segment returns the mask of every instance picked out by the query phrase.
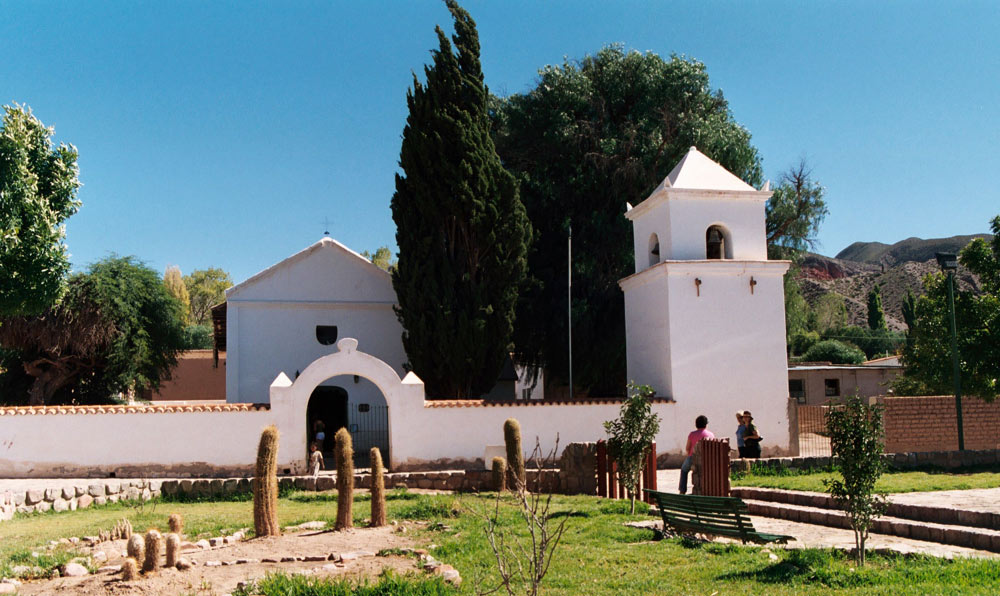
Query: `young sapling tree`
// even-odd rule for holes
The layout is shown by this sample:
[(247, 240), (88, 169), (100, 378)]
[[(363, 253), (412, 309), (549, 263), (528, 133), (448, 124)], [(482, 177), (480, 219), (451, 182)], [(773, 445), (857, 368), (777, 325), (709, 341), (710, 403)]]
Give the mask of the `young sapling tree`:
[(630, 397), (623, 405), (618, 419), (604, 422), (604, 426), (608, 436), (608, 451), (617, 463), (619, 477), (622, 483), (631, 490), (631, 514), (635, 514), (635, 500), (640, 480), (651, 445), (655, 438), (660, 426), (660, 417), (652, 412), (650, 401), (655, 392), (647, 385), (640, 385), (630, 382), (628, 387)]

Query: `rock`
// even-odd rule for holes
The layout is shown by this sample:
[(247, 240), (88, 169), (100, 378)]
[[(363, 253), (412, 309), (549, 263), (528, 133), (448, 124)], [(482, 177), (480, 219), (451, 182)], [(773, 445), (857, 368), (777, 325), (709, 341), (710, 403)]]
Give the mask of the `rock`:
[(191, 562), (181, 556), (176, 563), (175, 567), (179, 570), (186, 570), (192, 568)]
[(223, 565), (225, 566), (229, 566), (237, 564), (236, 563), (236, 561), (232, 560), (226, 560), (228, 561), (223, 561)]
[(67, 487), (63, 487), (61, 491), (61, 497), (66, 500), (69, 500), (75, 498), (76, 494), (75, 488), (71, 486)]
[(80, 577), (89, 575), (88, 569), (79, 563), (69, 563), (65, 565), (61, 575), (68, 577)]
[(70, 503), (66, 500), (61, 498), (57, 498), (52, 504), (53, 510), (58, 512), (70, 510)]
[(89, 495), (81, 495), (77, 500), (77, 505), (78, 509), (84, 509), (89, 507), (93, 502), (93, 498)]
[(220, 567), (222, 566), (222, 562), (220, 561), (207, 561), (203, 564), (207, 567)]
[(288, 529), (311, 530), (316, 530), (323, 529), (327, 527), (327, 522), (319, 521), (310, 521), (294, 526), (293, 526)]
[(61, 496), (61, 489), (49, 488), (44, 491), (46, 501), (53, 501)]
[(100, 484), (92, 484), (88, 486), (87, 493), (92, 497), (99, 497), (104, 496), (104, 486)]
[(1, 580), (0, 579), (0, 583), (11, 584), (15, 586), (17, 586), (21, 585), (21, 582), (16, 579), (12, 578), (6, 578), (6, 577)]
[(332, 553), (328, 556), (328, 560), (333, 561), (341, 561), (341, 557), (339, 553)]
[(187, 551), (200, 550), (200, 548), (197, 544), (187, 541), (183, 541), (180, 546), (180, 551)]
[(35, 505), (36, 511), (42, 512), (46, 512), (52, 509), (52, 504), (46, 501), (42, 501)]
[(370, 551), (355, 551), (355, 553), (359, 558), (363, 558), (376, 557), (377, 553)]
[(322, 565), (321, 569), (328, 572), (337, 572), (344, 568), (343, 566), (333, 563)]
[(102, 506), (106, 504), (108, 499), (102, 496), (99, 496), (94, 498), (93, 504), (95, 505)]
[(25, 492), (25, 503), (28, 505), (34, 505), (43, 501), (44, 499), (44, 491), (35, 489), (32, 489)]
[(304, 559), (305, 562), (314, 562), (325, 561), (327, 560), (327, 556), (323, 555), (319, 555), (321, 556), (305, 556)]
[(17, 590), (17, 586), (9, 583), (0, 583), (0, 594), (15, 594)]
[(769, 560), (772, 561), (778, 561), (779, 559), (780, 558), (776, 555), (772, 553), (771, 552), (768, 556)]
[(98, 568), (97, 573), (117, 573), (121, 571), (121, 565), (109, 565)]
[(262, 558), (262, 563), (279, 563), (281, 559), (275, 558), (264, 558), (263, 560)]
[(259, 560), (250, 558), (241, 558), (236, 560), (237, 565), (238, 564), (256, 564), (260, 562)]
[(99, 562), (103, 562), (108, 559), (107, 554), (103, 551), (97, 551), (92, 554), (93, 560)]
[(105, 490), (107, 495), (117, 495), (121, 490), (121, 484), (118, 482), (108, 482), (105, 486)]
[(340, 561), (345, 562), (357, 560), (358, 556), (352, 552), (349, 552), (340, 554)]
[(196, 546), (201, 549), (206, 549), (210, 548), (211, 544), (208, 540), (203, 539), (196, 541), (195, 546)]
[(294, 562), (297, 560), (296, 557), (289, 556), (285, 557), (281, 557), (280, 562)]
[(440, 565), (435, 572), (443, 578), (447, 582), (457, 586), (461, 584), (462, 579), (458, 571), (449, 565)]
[(222, 546), (225, 542), (223, 537), (213, 537), (215, 538), (210, 538), (208, 542), (213, 547)]

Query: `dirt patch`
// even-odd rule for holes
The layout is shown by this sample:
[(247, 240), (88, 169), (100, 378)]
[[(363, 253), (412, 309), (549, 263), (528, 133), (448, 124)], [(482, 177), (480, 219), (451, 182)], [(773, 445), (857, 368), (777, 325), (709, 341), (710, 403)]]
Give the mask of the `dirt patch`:
[[(347, 532), (309, 531), (286, 532), (283, 536), (244, 540), (205, 549), (189, 545), (181, 556), (194, 564), (185, 571), (167, 568), (133, 582), (120, 581), (120, 572), (108, 570), (83, 577), (70, 577), (23, 583), (17, 594), (112, 595), (181, 594), (189, 593), (204, 596), (227, 594), (236, 589), (238, 583), (262, 577), (270, 572), (305, 573), (312, 575), (355, 578), (376, 576), (388, 568), (402, 574), (418, 570), (416, 557), (398, 555), (378, 557), (374, 555), (383, 549), (410, 548), (414, 545), (408, 533), (415, 526), (405, 524), (378, 528), (357, 528)], [(80, 551), (104, 552), (109, 559), (97, 565), (118, 566), (124, 561), (125, 541), (119, 540), (99, 544)], [(294, 557), (311, 559), (294, 561), (282, 560)], [(279, 562), (263, 562), (272, 558)], [(407, 528), (405, 533), (400, 531), (401, 526)]]

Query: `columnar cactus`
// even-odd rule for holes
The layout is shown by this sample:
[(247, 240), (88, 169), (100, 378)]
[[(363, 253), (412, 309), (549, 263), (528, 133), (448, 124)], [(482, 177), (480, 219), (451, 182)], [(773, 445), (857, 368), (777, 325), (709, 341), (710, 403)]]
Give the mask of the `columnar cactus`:
[(183, 525), (183, 519), (181, 515), (174, 513), (169, 516), (168, 521), (168, 525), (171, 533), (177, 534), (178, 536), (182, 535)]
[(155, 529), (149, 529), (145, 536), (145, 556), (142, 567), (142, 573), (151, 573), (156, 571), (159, 567), (163, 538), (159, 531)]
[(497, 456), (492, 459), (492, 486), (496, 491), (501, 492), (506, 490), (506, 461), (504, 458)]
[(129, 538), (127, 544), (127, 556), (138, 561), (144, 560), (145, 554), (144, 537), (139, 534), (132, 534)]
[(525, 468), (523, 451), (521, 441), (521, 434), (519, 422), (513, 418), (508, 418), (504, 424), (504, 434), (507, 457), (508, 475), (510, 479), (510, 484), (512, 489), (525, 485)]
[(260, 437), (253, 487), (254, 525), (257, 537), (281, 535), (277, 517), (278, 482), (277, 475), (278, 429), (273, 425), (264, 429)]
[[(139, 571), (136, 558), (130, 557), (126, 558), (122, 566), (122, 581), (133, 581), (139, 578)], [(137, 534), (136, 537), (140, 537)]]
[(337, 518), (335, 530), (345, 530), (353, 527), (352, 514), (353, 491), (354, 479), (352, 438), (346, 428), (342, 428), (335, 434), (335, 456), (337, 468)]
[(386, 525), (386, 511), (383, 464), (380, 452), (377, 447), (372, 447), (370, 451), (371, 468), (372, 472), (371, 483), (371, 527), (380, 527)]
[(180, 549), (180, 538), (178, 534), (174, 533), (168, 533), (165, 542), (166, 546), (165, 567), (170, 568), (176, 566)]

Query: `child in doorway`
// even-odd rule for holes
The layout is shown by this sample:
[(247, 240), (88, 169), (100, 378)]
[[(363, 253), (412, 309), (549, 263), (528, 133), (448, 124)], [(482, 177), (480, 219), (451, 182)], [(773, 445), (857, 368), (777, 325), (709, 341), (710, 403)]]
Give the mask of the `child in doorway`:
[(321, 451), (319, 450), (317, 442), (312, 442), (310, 449), (310, 464), (311, 472), (314, 477), (318, 476), (319, 472), (324, 468), (324, 459)]

